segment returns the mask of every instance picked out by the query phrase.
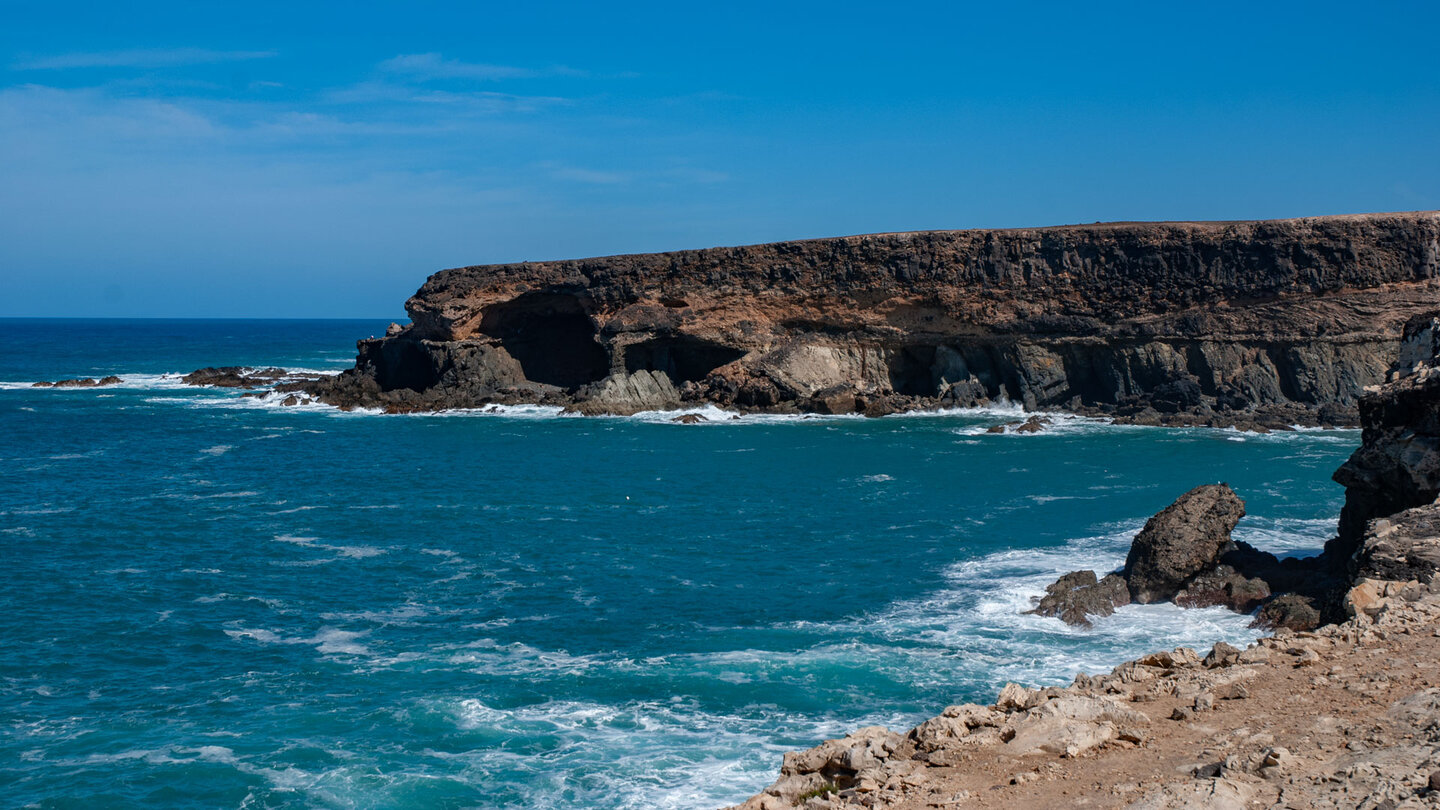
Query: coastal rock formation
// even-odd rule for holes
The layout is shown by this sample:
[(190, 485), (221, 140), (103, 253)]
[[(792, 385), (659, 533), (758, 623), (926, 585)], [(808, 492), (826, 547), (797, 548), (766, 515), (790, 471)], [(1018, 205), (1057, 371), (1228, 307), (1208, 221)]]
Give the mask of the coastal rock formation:
[(1245, 513), (1244, 504), (1227, 484), (1199, 486), (1184, 494), (1171, 505), (1151, 518), (1134, 540), (1127, 556), (1124, 575), (1132, 601), (1141, 604), (1169, 601), (1199, 574), (1216, 565), (1222, 553), (1231, 542), (1231, 533)]
[(120, 384), (124, 381), (119, 376), (111, 375), (99, 379), (91, 378), (83, 378), (65, 379), (52, 382), (45, 381), (33, 383), (32, 388), (78, 388), (101, 387)]
[(1093, 570), (1081, 570), (1064, 575), (1046, 589), (1046, 593), (1030, 613), (1050, 617), (1057, 617), (1069, 625), (1092, 627), (1091, 616), (1102, 617), (1112, 615), (1116, 607), (1121, 607), (1130, 603), (1130, 588), (1122, 575), (1113, 573), (1099, 579)]
[(1411, 319), (1405, 326), (1400, 362), (1392, 382), (1362, 395), (1359, 404), (1363, 427), (1362, 444), (1335, 474), (1334, 479), (1346, 487), (1346, 501), (1341, 515), (1336, 552), (1348, 557), (1355, 552), (1371, 521), (1408, 509), (1433, 503), (1440, 492), (1440, 367), (1440, 316), (1429, 314)]
[(1031, 229), (897, 233), (629, 256), (458, 268), (434, 274), (406, 304), (411, 322), (361, 343), (355, 369), (308, 385), (310, 393), (333, 405), (419, 411), (528, 401), (612, 414), (706, 402), (742, 410), (884, 413), (910, 408), (1012, 401), (1031, 409), (1060, 408), (1153, 424), (1279, 425), (1355, 422), (1355, 400), (1363, 387), (1380, 381), (1397, 356), (1397, 333), (1408, 317), (1440, 306), (1440, 213), (1326, 217), (1260, 222), (1125, 223)]
[(1341, 580), (1338, 562), (1329, 556), (1285, 561), (1230, 537), (1245, 512), (1243, 501), (1225, 484), (1197, 486), (1150, 519), (1132, 543), (1123, 569), (1098, 580), (1094, 571), (1069, 572), (1051, 585), (1031, 613), (1057, 617), (1069, 624), (1090, 627), (1090, 616), (1107, 616), (1130, 602), (1145, 604), (1168, 601), (1190, 608), (1220, 605), (1246, 614), (1264, 606), (1256, 621), (1262, 626), (1302, 630), (1314, 628), (1320, 621), (1320, 606)]
[(1429, 585), (1440, 570), (1440, 505), (1432, 503), (1371, 521), (1356, 553), (1353, 564), (1355, 577), (1375, 580), (1416, 581)]

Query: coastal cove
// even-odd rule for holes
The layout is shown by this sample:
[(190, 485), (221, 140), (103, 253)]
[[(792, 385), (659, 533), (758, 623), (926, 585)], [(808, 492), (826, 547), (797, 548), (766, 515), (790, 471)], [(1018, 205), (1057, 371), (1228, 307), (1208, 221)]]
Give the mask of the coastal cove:
[[(16, 721), (0, 733), (18, 802), (227, 805), (586, 807), (711, 807), (742, 800), (772, 781), (781, 754), (872, 723), (903, 729), (950, 703), (988, 702), (1006, 681), (1055, 686), (1156, 649), (1254, 640), (1247, 618), (1223, 610), (1129, 605), (1085, 631), (1022, 613), (1056, 576), (1077, 568), (1116, 569), (1143, 521), (1197, 483), (1225, 481), (1246, 500), (1247, 514), (1234, 535), (1272, 553), (1315, 553), (1334, 531), (1344, 492), (1329, 476), (1359, 444), (1358, 430), (1275, 432), (1138, 427), (1062, 415), (1036, 435), (986, 432), (1022, 415), (1009, 407), (888, 416), (755, 415), (678, 426), (669, 414), (586, 418), (523, 405), (488, 413), (385, 415), (279, 403), (181, 383), (177, 376), (206, 364), (336, 371), (352, 364), (354, 339), (384, 332), (384, 322), (152, 322), (6, 321), (18, 341), (0, 368), (4, 554), (13, 582), (4, 592), (3, 703)], [(122, 384), (87, 390), (31, 389), (34, 381), (113, 374)]]

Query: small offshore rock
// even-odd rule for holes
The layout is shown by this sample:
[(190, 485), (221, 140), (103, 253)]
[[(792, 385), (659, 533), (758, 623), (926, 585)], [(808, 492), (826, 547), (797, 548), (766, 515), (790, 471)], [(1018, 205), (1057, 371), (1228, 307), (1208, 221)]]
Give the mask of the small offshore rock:
[(1050, 617), (1058, 617), (1067, 624), (1088, 628), (1092, 626), (1089, 616), (1108, 616), (1114, 613), (1115, 608), (1127, 605), (1130, 601), (1128, 589), (1122, 577), (1113, 573), (1097, 581), (1095, 571), (1083, 570), (1064, 575), (1046, 589), (1046, 595), (1041, 598), (1037, 607), (1027, 613)]
[(1199, 486), (1184, 494), (1167, 508), (1150, 519), (1132, 543), (1124, 569), (1132, 600), (1142, 605), (1171, 600), (1193, 577), (1215, 564), (1230, 541), (1233, 528), (1245, 514), (1244, 503), (1227, 484)]

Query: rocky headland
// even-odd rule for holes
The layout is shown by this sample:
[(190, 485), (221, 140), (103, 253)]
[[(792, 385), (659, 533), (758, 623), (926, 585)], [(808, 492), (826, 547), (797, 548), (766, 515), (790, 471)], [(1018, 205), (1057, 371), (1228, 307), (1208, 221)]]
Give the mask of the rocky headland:
[(785, 757), (778, 781), (740, 806), (741, 810), (988, 807), (1245, 808), (1387, 808), (1440, 807), (1440, 528), (1440, 315), (1413, 317), (1405, 326), (1392, 380), (1361, 395), (1362, 445), (1334, 475), (1347, 491), (1336, 537), (1313, 559), (1280, 561), (1229, 537), (1245, 510), (1240, 498), (1225, 485), (1198, 486), (1151, 519), (1136, 538), (1123, 569), (1100, 578), (1092, 571), (1069, 573), (1049, 588), (1034, 612), (1082, 625), (1132, 601), (1258, 609), (1257, 620), (1278, 630), (1244, 650), (1220, 642), (1204, 655), (1184, 647), (1121, 664), (1105, 675), (1078, 674), (1070, 686), (1035, 689), (1009, 683), (992, 705), (955, 705), (902, 734), (875, 726)]
[(525, 403), (552, 404), (585, 413), (628, 413), (709, 403), (741, 411), (883, 414), (908, 409), (1015, 402), (1029, 409), (1060, 409), (1142, 423), (1275, 427), (1297, 424), (1355, 424), (1360, 390), (1379, 382), (1396, 359), (1400, 326), (1410, 318), (1440, 305), (1440, 212), (1421, 212), (1249, 222), (1118, 223), (1027, 229), (897, 233), (665, 253), (457, 268), (434, 274), (406, 304), (411, 323), (393, 325), (386, 336), (362, 341), (354, 370), (303, 385), (304, 393), (341, 408), (370, 407), (397, 412)]

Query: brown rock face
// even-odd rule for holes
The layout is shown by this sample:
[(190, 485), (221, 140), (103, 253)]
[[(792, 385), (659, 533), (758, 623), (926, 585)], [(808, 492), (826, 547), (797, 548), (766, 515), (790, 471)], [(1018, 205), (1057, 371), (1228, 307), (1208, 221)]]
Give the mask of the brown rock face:
[[(884, 412), (902, 408), (1009, 399), (1031, 408), (1063, 407), (1158, 423), (1355, 422), (1353, 407), (1361, 387), (1380, 381), (1396, 355), (1399, 326), (1411, 316), (1440, 306), (1440, 212), (1311, 218), (1268, 222), (1132, 223), (1035, 229), (901, 233), (578, 260), (469, 267), (437, 272), (406, 304), (413, 323), (383, 338), (362, 341), (354, 373), (316, 384), (313, 393), (335, 404), (423, 408), (474, 407), (493, 402), (539, 402), (621, 413), (662, 405), (670, 397), (743, 409)], [(621, 379), (638, 371), (662, 374), (668, 385)]]
[(1170, 600), (1197, 575), (1215, 566), (1231, 540), (1231, 532), (1245, 512), (1243, 501), (1225, 484), (1200, 486), (1184, 494), (1173, 504), (1151, 518), (1132, 544), (1125, 564), (1125, 576), (1133, 602), (1146, 604)]

